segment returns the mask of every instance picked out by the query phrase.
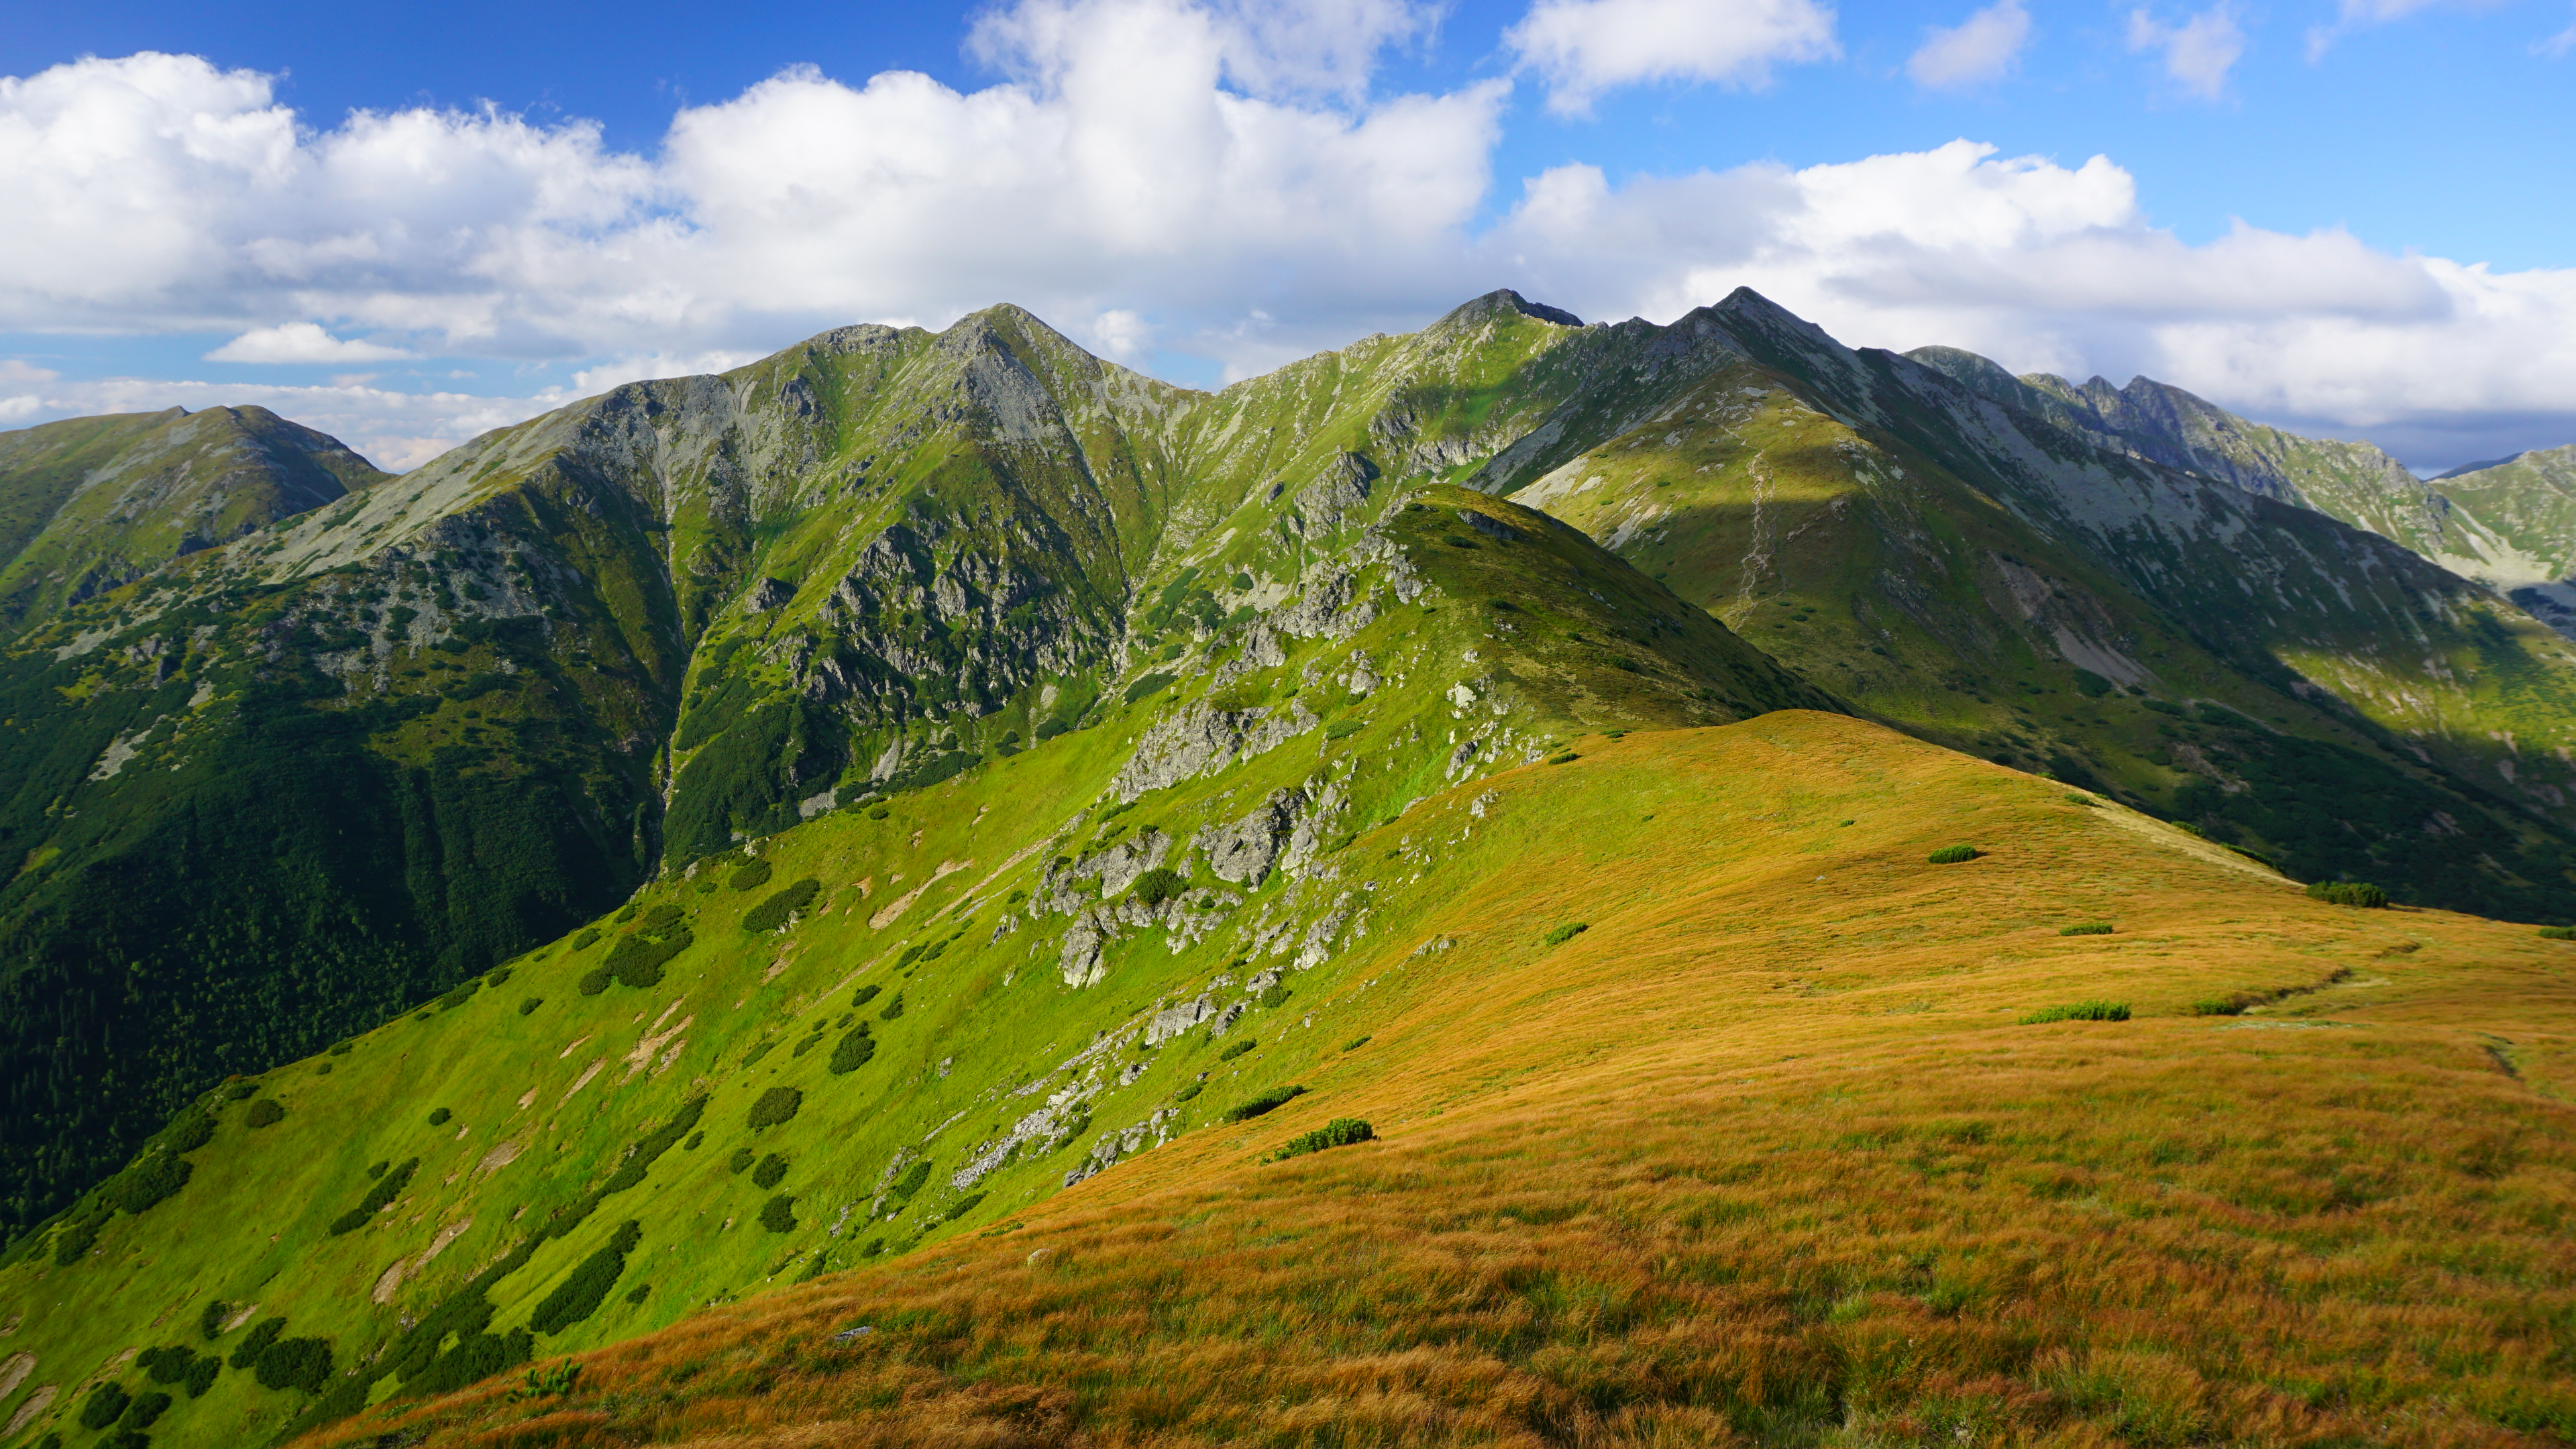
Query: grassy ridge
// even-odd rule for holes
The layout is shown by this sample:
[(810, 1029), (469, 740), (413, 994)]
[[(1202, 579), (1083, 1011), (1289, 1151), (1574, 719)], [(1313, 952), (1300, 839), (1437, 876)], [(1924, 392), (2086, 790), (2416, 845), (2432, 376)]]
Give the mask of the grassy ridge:
[[(2565, 948), (2499, 925), (2426, 911), (2341, 912), (2170, 828), (1846, 720), (1786, 713), (1719, 729), (1594, 741), (1570, 767), (1532, 766), (1428, 802), (1352, 851), (1439, 850), (1390, 886), (1364, 956), (1297, 983), (1315, 1015), (1263, 1028), (1272, 1073), (1309, 1091), (1251, 1122), (1196, 1128), (1059, 1196), (914, 1256), (715, 1311), (587, 1358), (571, 1394), (510, 1399), (502, 1387), (356, 1422), (316, 1443), (427, 1429), (430, 1442), (780, 1443), (1332, 1441), (2525, 1443), (2576, 1424), (2559, 1324), (2575, 1306), (2563, 1240), (2574, 1084)], [(1380, 1140), (1262, 1166), (1282, 1142), (1345, 1115), (1373, 1122)], [(2136, 1003), (2134, 1020), (2018, 1025), (2031, 1007), (2104, 994)], [(2291, 993), (2235, 1019), (2195, 1016), (2193, 1002), (2243, 988)], [(1972, 832), (1989, 853), (1966, 867), (1925, 864), (1930, 845)], [(2065, 921), (2116, 914), (2118, 935), (2061, 938)], [(1591, 929), (1550, 949), (1542, 936), (1576, 907)]]

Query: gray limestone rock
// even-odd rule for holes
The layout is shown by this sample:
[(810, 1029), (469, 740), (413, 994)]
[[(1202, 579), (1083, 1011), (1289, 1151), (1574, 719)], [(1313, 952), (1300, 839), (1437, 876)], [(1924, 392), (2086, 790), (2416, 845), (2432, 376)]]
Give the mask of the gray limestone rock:
[(1257, 756), (1317, 726), (1321, 721), (1298, 700), (1283, 707), (1257, 707), (1240, 711), (1220, 710), (1196, 703), (1146, 732), (1135, 754), (1112, 783), (1111, 792), (1123, 803), (1131, 803), (1150, 790), (1159, 789), (1220, 770), (1239, 760)]
[(1308, 798), (1302, 791), (1284, 788), (1273, 792), (1262, 804), (1239, 820), (1204, 827), (1191, 838), (1192, 847), (1208, 857), (1210, 871), (1220, 879), (1256, 888), (1265, 880), (1290, 840)]

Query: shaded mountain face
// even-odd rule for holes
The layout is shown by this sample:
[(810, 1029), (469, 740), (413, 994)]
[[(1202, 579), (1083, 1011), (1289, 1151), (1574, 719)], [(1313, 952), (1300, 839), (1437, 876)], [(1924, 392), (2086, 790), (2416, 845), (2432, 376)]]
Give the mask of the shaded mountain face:
[(72, 419), (0, 434), (0, 636), (22, 630), (74, 604), (133, 580), (175, 558), (227, 542), (390, 477), (336, 440), (257, 407), (220, 407), (194, 413), (176, 407), (162, 412)]
[(2497, 589), (2565, 635), (2576, 629), (2576, 588), (2559, 587), (2576, 569), (2576, 447), (2531, 453), (2422, 480), (2372, 444), (2309, 438), (2245, 420), (2180, 389), (2140, 377), (2119, 389), (2098, 376), (2080, 386), (2046, 373), (2016, 378), (1986, 358), (1954, 348), (1926, 347), (1905, 355), (1999, 402), (2043, 419), (2095, 445), (2306, 507), (2390, 539), (2454, 572)]
[[(480, 439), (400, 478), (179, 563), (29, 634), (5, 661), (0, 848), (24, 864), (0, 896), (10, 967), (0, 1043), (15, 1223), (54, 1211), (206, 1081), (311, 1051), (612, 907), (639, 883), (832, 811), (873, 808), (1139, 709), (1179, 708), (1116, 788), (1163, 788), (1257, 742), (1318, 731), (1333, 700), (1380, 693), (1399, 640), (1455, 632), (1461, 676), (1412, 685), (1443, 728), (1413, 727), (1389, 761), (1446, 782), (1583, 724), (1713, 723), (1790, 705), (1840, 707), (1575, 531), (1464, 489), (1397, 488), (1365, 451), (1373, 416), (1291, 380), (1210, 400), (1100, 363), (1016, 309), (1001, 308), (946, 333), (847, 328), (730, 375), (640, 384)], [(1328, 672), (1263, 683), (1319, 639), (1356, 651)], [(1457, 366), (1456, 347), (1409, 338), (1377, 349)]]

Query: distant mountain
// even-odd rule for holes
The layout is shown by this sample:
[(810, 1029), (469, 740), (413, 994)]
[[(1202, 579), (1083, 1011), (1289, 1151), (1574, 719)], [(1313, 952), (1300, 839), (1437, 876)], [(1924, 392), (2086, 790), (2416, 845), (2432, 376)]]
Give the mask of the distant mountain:
[(2387, 537), (2454, 572), (2504, 591), (2540, 619), (2576, 638), (2576, 589), (2561, 584), (2576, 570), (2576, 507), (2570, 503), (2571, 448), (2529, 454), (2421, 480), (2375, 445), (2311, 438), (2248, 421), (2178, 388), (2139, 376), (2121, 389), (2096, 376), (2080, 386), (2046, 373), (2015, 377), (1986, 358), (1955, 348), (1927, 347), (1905, 354), (1987, 396), (2039, 417), (2093, 444), (2309, 508)]
[(0, 434), (0, 637), (44, 620), (63, 608), (140, 577), (174, 558), (238, 538), (289, 516), (332, 502), (389, 477), (337, 440), (255, 406), (76, 418)]

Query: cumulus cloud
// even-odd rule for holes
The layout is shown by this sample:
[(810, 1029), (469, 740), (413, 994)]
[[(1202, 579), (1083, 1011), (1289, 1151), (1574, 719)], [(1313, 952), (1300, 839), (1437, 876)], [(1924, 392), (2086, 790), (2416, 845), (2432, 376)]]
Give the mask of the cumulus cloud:
[(2551, 58), (2561, 58), (2576, 48), (2576, 24), (2535, 44), (2533, 48), (2535, 54)]
[(1564, 166), (1530, 180), (1518, 205), (1483, 243), (1491, 271), (1524, 279), (1524, 289), (1587, 315), (1667, 318), (1747, 284), (1853, 344), (1903, 349), (1935, 342), (1972, 348), (2019, 370), (2154, 376), (2254, 414), (2380, 437), (2457, 462), (2474, 454), (2480, 438), (2576, 439), (2576, 269), (2514, 273), (2374, 250), (2338, 228), (2298, 236), (2243, 226), (2197, 247), (2148, 222), (2131, 175), (2101, 156), (2073, 168), (1960, 140), (1935, 150), (1794, 170), (1766, 165), (1612, 185), (1596, 167)]
[(2020, 0), (2003, 0), (1976, 12), (1955, 28), (1933, 27), (1908, 62), (1908, 72), (1919, 85), (1935, 89), (1966, 89), (1998, 80), (2010, 72), (2031, 35), (2031, 20)]
[(2230, 4), (2222, 4), (2169, 26), (2141, 8), (2129, 15), (2127, 35), (2129, 48), (2135, 52), (2161, 52), (2164, 73), (2184, 92), (2199, 99), (2215, 101), (2223, 95), (2230, 72), (2245, 51), (2247, 41)]
[(250, 330), (205, 355), (206, 360), (258, 364), (336, 364), (409, 358), (417, 355), (405, 350), (362, 341), (338, 339), (313, 322), (295, 322)]
[[(1968, 143), (1797, 170), (1773, 166), (1612, 180), (1583, 164), (1524, 178), (1501, 220), (1481, 223), (1509, 80), (1424, 95), (1377, 95), (1372, 58), (1427, 33), (1430, 11), (1385, 0), (1344, 0), (1306, 12), (1171, 0), (1026, 0), (983, 21), (973, 42), (1005, 78), (971, 92), (898, 71), (851, 85), (802, 69), (677, 115), (655, 155), (614, 152), (586, 125), (539, 126), (497, 111), (361, 113), (328, 130), (301, 129), (260, 77), (170, 55), (85, 60), (0, 85), (0, 194), (35, 198), (0, 228), (0, 329), (218, 333), (223, 357), (291, 356), (348, 373), (330, 388), (234, 388), (128, 379), (81, 383), (0, 371), (0, 415), (12, 419), (230, 400), (266, 402), (389, 461), (632, 378), (722, 369), (848, 321), (938, 326), (994, 301), (1019, 301), (1102, 355), (1140, 365), (1187, 354), (1240, 377), (1370, 331), (1412, 329), (1471, 293), (1506, 284), (1590, 316), (1671, 318), (1749, 283), (1857, 345), (1961, 344), (2023, 369), (2153, 375), (2273, 418), (2467, 440), (2452, 461), (2576, 437), (2576, 271), (2506, 272), (2378, 251), (2339, 229), (2298, 236), (2244, 227), (2197, 246), (2151, 224), (2132, 177), (2106, 157), (2068, 166)], [(1581, 87), (1681, 75), (1744, 81), (1793, 54), (1830, 54), (1831, 16), (1816, 7), (1692, 7), (1663, 49), (1678, 70), (1615, 57), (1645, 0), (1542, 0), (1517, 35), (1525, 58), (1557, 53)], [(405, 375), (364, 376), (358, 348), (573, 363), (568, 390), (510, 398), (400, 391)], [(1689, 28), (1707, 17), (1807, 16), (1795, 45), (1723, 51)], [(1592, 51), (1545, 50), (1548, 16), (1614, 21)]]
[(1626, 85), (1657, 81), (1702, 81), (1756, 89), (1768, 83), (1773, 66), (1825, 60), (1838, 56), (1834, 11), (1811, 0), (1538, 0), (1504, 38), (1523, 66), (1545, 78), (1549, 109), (1565, 115), (1586, 115), (1601, 93)]

